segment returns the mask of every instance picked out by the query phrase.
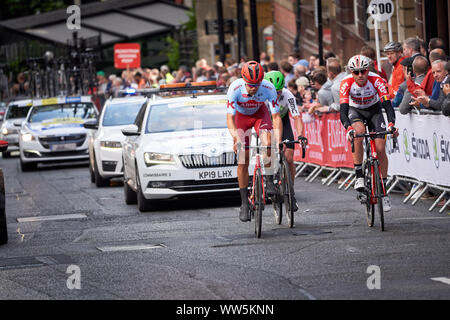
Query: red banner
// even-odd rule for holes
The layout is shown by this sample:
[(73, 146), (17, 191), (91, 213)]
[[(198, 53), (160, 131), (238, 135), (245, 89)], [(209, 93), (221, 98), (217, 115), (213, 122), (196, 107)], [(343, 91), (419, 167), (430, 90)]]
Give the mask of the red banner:
[[(343, 167), (350, 168), (354, 167), (350, 144), (346, 138), (346, 131), (342, 124), (338, 113), (322, 113), (324, 114), (314, 116), (314, 121), (307, 123), (303, 123), (305, 135), (308, 139), (308, 145), (305, 158), (301, 158), (301, 147), (297, 144), (294, 155), (294, 161), (307, 162), (330, 167), (338, 168)], [(294, 137), (298, 136), (294, 128)], [(291, 121), (293, 129), (293, 123)]]
[(116, 69), (137, 68), (139, 68), (141, 64), (140, 53), (140, 43), (119, 43), (114, 45), (114, 65)]

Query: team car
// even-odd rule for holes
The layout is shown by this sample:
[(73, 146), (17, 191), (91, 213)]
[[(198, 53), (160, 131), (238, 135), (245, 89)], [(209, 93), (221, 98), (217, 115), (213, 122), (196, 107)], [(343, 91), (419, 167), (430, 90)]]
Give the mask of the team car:
[(4, 117), (0, 132), (0, 140), (8, 141), (8, 150), (2, 151), (2, 157), (5, 158), (9, 157), (11, 152), (19, 151), (19, 134), (20, 128), (14, 125), (16, 123), (21, 124), (25, 120), (30, 109), (32, 104), (32, 99), (25, 99), (23, 100), (18, 100), (9, 102), (8, 106), (7, 106)]
[[(124, 183), (125, 203), (130, 204), (137, 203), (139, 211), (146, 211), (151, 210), (153, 202), (158, 199), (170, 199), (204, 195), (214, 193), (236, 192), (239, 190), (237, 178), (237, 159), (233, 149), (233, 140), (227, 128), (226, 119), (226, 94), (209, 93), (202, 95), (193, 93), (189, 95), (164, 97), (159, 100), (149, 100), (140, 110), (133, 125), (128, 126), (121, 130), (126, 137), (123, 143)], [(171, 90), (171, 85), (162, 86), (160, 90)], [(193, 84), (189, 90), (197, 89)]]
[[(31, 108), (26, 119), (21, 126), (19, 138), (20, 163), (22, 171), (27, 171), (35, 169), (38, 163), (45, 163), (88, 159), (88, 137), (89, 131), (83, 127), (84, 122), (90, 119), (94, 119), (98, 117), (98, 112), (91, 100), (91, 96), (80, 96), (76, 97), (62, 97), (34, 100)], [(20, 122), (14, 124), (20, 127)]]
[(91, 182), (95, 183), (97, 187), (108, 186), (110, 178), (120, 177), (123, 175), (122, 152), (122, 142), (126, 139), (120, 130), (128, 125), (133, 124), (137, 114), (141, 107), (148, 99), (144, 96), (127, 96), (129, 97), (116, 98), (107, 100), (104, 105), (98, 121), (96, 119), (87, 121), (84, 125), (85, 128), (93, 130), (89, 140), (89, 169)]

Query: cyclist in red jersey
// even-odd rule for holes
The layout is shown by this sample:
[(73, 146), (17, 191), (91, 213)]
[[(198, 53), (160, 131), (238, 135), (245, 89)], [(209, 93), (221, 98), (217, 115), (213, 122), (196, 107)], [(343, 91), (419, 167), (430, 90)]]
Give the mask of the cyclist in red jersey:
[[(243, 78), (234, 81), (230, 86), (227, 94), (228, 98), (227, 107), (227, 125), (230, 132), (233, 137), (235, 146), (235, 152), (239, 152), (239, 159), (245, 159), (245, 161), (239, 160), (237, 172), (242, 204), (240, 210), (240, 221), (249, 221), (249, 209), (248, 194), (249, 174), (248, 170), (250, 155), (248, 148), (244, 152), (236, 148), (237, 142), (249, 147), (251, 138), (252, 128), (254, 128), (261, 140), (263, 146), (270, 146), (272, 139), (272, 128), (275, 132), (274, 141), (281, 142), (282, 122), (279, 109), (276, 90), (274, 86), (270, 81), (264, 80), (264, 71), (261, 65), (255, 61), (249, 61), (243, 67), (241, 73)], [(265, 191), (268, 196), (275, 194), (275, 187), (273, 183), (273, 175), (269, 173), (271, 164), (270, 159), (271, 153), (269, 148), (264, 157), (265, 174), (264, 179), (266, 186)], [(266, 100), (269, 104), (269, 108), (266, 107)]]
[[(389, 98), (389, 94), (384, 81), (379, 75), (368, 71), (371, 61), (369, 58), (361, 55), (356, 55), (348, 61), (348, 69), (353, 73), (342, 80), (340, 90), (340, 118), (342, 123), (347, 130), (347, 138), (350, 142), (354, 134), (363, 134), (366, 130), (363, 121), (367, 124), (369, 131), (374, 132), (386, 131), (386, 126), (382, 112), (382, 106), (386, 111), (388, 122), (387, 130), (393, 132), (399, 131), (394, 127), (395, 123), (395, 113)], [(354, 138), (355, 150), (353, 157), (356, 175), (355, 189), (358, 191), (364, 190), (364, 179), (362, 170), (363, 152), (362, 138)], [(388, 160), (385, 149), (386, 139), (376, 139), (375, 141), (380, 167), (381, 174), (385, 183), (386, 182), (388, 167)], [(383, 206), (386, 211), (390, 211), (391, 207), (389, 196), (383, 197)]]

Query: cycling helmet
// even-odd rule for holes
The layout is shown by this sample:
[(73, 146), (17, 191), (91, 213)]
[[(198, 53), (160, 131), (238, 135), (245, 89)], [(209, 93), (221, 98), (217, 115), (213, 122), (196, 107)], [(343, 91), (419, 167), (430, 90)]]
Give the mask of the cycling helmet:
[(256, 84), (259, 83), (263, 80), (264, 76), (264, 71), (262, 67), (258, 62), (254, 61), (249, 61), (243, 65), (241, 72), (241, 74), (245, 82), (252, 84)]
[(392, 51), (399, 52), (403, 50), (402, 45), (400, 42), (390, 42), (386, 44), (383, 50), (385, 52), (390, 52)]
[(351, 72), (356, 71), (364, 70), (368, 69), (371, 63), (371, 59), (365, 56), (361, 55), (356, 55), (351, 58), (350, 59), (348, 63), (348, 68)]
[(274, 85), (276, 90), (278, 91), (283, 89), (285, 84), (285, 82), (284, 75), (279, 71), (272, 71), (270, 72), (269, 72), (264, 75), (264, 79), (269, 81)]

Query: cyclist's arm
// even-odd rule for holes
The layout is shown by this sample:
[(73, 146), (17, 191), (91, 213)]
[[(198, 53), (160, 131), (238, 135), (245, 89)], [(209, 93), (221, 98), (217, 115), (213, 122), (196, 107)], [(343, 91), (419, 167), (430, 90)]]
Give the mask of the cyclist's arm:
[(282, 139), (283, 126), (281, 117), (279, 113), (273, 113), (272, 116), (273, 127), (275, 136), (277, 143), (281, 143)]
[(395, 112), (391, 102), (388, 96), (385, 96), (381, 98), (381, 104), (384, 109), (385, 109), (388, 121), (388, 123), (396, 124), (395, 123)]
[(349, 109), (350, 107), (348, 103), (341, 103), (340, 106), (340, 118), (341, 122), (345, 128), (346, 130), (350, 125), (351, 127), (351, 122), (348, 116)]
[(296, 101), (294, 95), (289, 91), (286, 92), (287, 96), (287, 100), (289, 107), (289, 111), (294, 121), (295, 128), (297, 132), (297, 134), (303, 136), (304, 132), (303, 131), (303, 125)]
[(297, 132), (298, 135), (303, 136), (304, 136), (304, 133), (303, 124), (300, 116), (295, 116), (294, 118), (293, 116), (295, 128)]
[(234, 142), (235, 143), (236, 143), (238, 139), (237, 128), (235, 121), (235, 115), (236, 111), (234, 107), (234, 102), (229, 100), (227, 102), (227, 126), (230, 133), (233, 138)]

